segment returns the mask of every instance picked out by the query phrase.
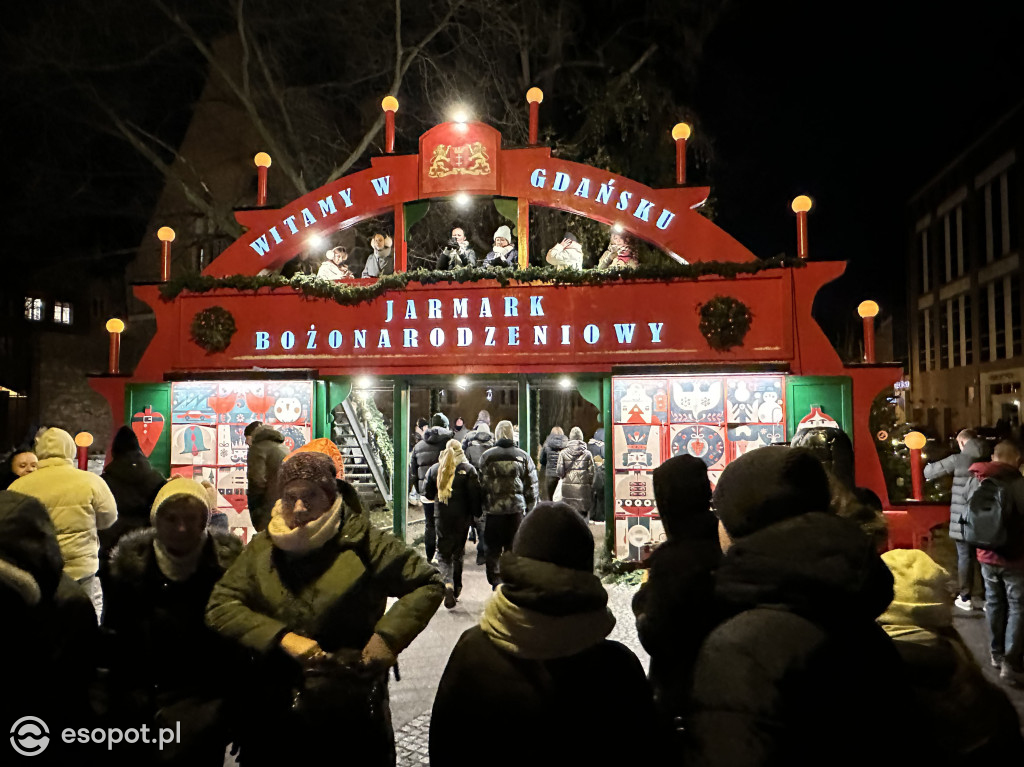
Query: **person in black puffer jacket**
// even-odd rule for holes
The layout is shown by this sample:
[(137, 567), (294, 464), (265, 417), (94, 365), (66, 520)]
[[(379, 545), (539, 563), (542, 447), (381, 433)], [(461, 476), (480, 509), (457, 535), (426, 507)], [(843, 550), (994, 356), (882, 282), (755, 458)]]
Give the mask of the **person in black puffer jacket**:
[[(441, 452), (454, 435), (449, 428), (448, 418), (442, 413), (436, 413), (431, 418), (430, 425), (423, 433), (423, 439), (415, 445), (411, 454), (409, 466), (410, 486), (415, 487), (421, 497), (425, 494), (427, 471), (437, 463)], [(434, 502), (424, 500), (423, 504), (425, 527), (425, 551), (428, 562), (433, 560), (436, 548), (435, 513)]]
[(557, 467), (558, 458), (561, 451), (566, 445), (568, 441), (561, 426), (553, 426), (545, 441), (539, 456), (539, 466), (543, 473), (540, 487), (542, 499), (550, 501), (558, 482)]
[(658, 546), (647, 561), (649, 577), (633, 598), (632, 604), (639, 640), (651, 656), (650, 677), (662, 725), (675, 735), (685, 728), (686, 702), (694, 666), (700, 646), (715, 625), (714, 574), (722, 555), (718, 539), (718, 522), (710, 508), (712, 493), (705, 462), (693, 456), (683, 455), (670, 458), (653, 471), (653, 484), (657, 509), (667, 535), (667, 541)]
[(7, 734), (16, 720), (30, 714), (40, 718), (50, 727), (50, 744), (47, 754), (30, 759), (31, 764), (69, 764), (77, 761), (55, 735), (63, 728), (92, 724), (89, 694), (96, 670), (99, 630), (92, 602), (79, 585), (63, 571), (64, 563), (52, 521), (45, 507), (34, 497), (11, 491), (0, 491), (0, 608), (4, 629), (0, 634), (0, 657), (5, 658), (0, 707), (0, 725)]
[[(467, 459), (476, 469), (479, 475), (481, 467), (481, 460), (484, 453), (494, 446), (494, 438), (490, 431), (488, 421), (479, 421), (474, 431), (470, 432), (462, 444)], [(481, 514), (473, 519), (470, 540), (475, 540), (477, 548), (476, 565), (483, 565), (486, 560), (486, 546), (484, 535), (485, 516)], [(486, 415), (486, 411), (481, 411), (481, 415)]]
[(452, 438), (440, 455), (438, 462), (429, 469), (425, 483), (425, 498), (437, 501), (435, 514), (439, 563), (439, 570), (445, 585), (444, 606), (449, 609), (453, 608), (461, 593), (464, 550), (468, 531), (472, 520), (481, 516), (481, 491), (476, 469), (468, 462), (459, 442)]
[(170, 764), (223, 765), (225, 747), (236, 732), (239, 705), (247, 668), (245, 651), (206, 626), (204, 620), (207, 603), (214, 586), (242, 552), (241, 539), (229, 533), (209, 531), (210, 499), (206, 488), (194, 481), (177, 476), (164, 485), (151, 507), (151, 526), (125, 535), (111, 554), (105, 620), (110, 639), (112, 712), (115, 720), (136, 724), (140, 717), (155, 727), (181, 724), (182, 739), (160, 762)]
[(122, 426), (116, 433), (111, 446), (111, 459), (101, 475), (117, 501), (118, 517), (112, 526), (99, 532), (101, 568), (102, 572), (112, 550), (122, 536), (129, 532), (150, 526), (150, 512), (154, 499), (166, 480), (159, 472), (152, 468), (147, 458), (142, 452), (137, 436), (129, 426)]
[(562, 500), (575, 508), (585, 519), (589, 518), (593, 499), (592, 493), (595, 471), (594, 459), (583, 439), (582, 430), (578, 427), (573, 427), (570, 432), (570, 438), (564, 449), (559, 453), (556, 466), (556, 476), (562, 480)]
[(600, 457), (605, 458), (605, 434), (603, 426), (595, 430), (594, 436), (587, 442), (588, 449), (595, 458)]
[(528, 454), (515, 446), (512, 423), (504, 419), (495, 428), (496, 446), (485, 452), (481, 459), (481, 484), (484, 495), (486, 567), (488, 581), (494, 589), (500, 581), (498, 561), (502, 552), (510, 548), (523, 516), (534, 508), (537, 502), (538, 482), (536, 467)]
[[(518, 767), (531, 764), (625, 765), (636, 761), (637, 745), (629, 738), (594, 737), (594, 705), (612, 690), (628, 703), (630, 718), (640, 722), (653, 722), (652, 696), (640, 662), (628, 647), (607, 639), (616, 621), (607, 607), (608, 594), (593, 572), (594, 540), (585, 522), (566, 504), (541, 503), (524, 519), (510, 551), (502, 555), (501, 568), (505, 580), (485, 607), (479, 624), (463, 633), (451, 654), (439, 684), (432, 710), (429, 737), (430, 764), (448, 767)], [(482, 715), (500, 715), (510, 729), (490, 744), (485, 759), (466, 743), (466, 729)], [(659, 755), (659, 732), (645, 729), (643, 756)], [(651, 764), (668, 763), (648, 758)]]
[[(826, 512), (830, 503), (829, 481), (819, 461), (808, 451), (784, 447), (766, 447), (745, 454), (726, 467), (713, 494), (724, 555), (715, 576), (716, 611), (725, 618), (702, 643), (694, 668), (685, 753), (680, 756), (685, 764), (739, 767), (750, 765), (806, 765), (820, 763), (824, 756), (841, 754), (844, 764), (872, 764), (882, 756), (888, 765), (930, 759), (930, 745), (908, 735), (918, 731), (918, 713), (904, 706), (911, 693), (905, 670), (892, 643), (875, 621), (893, 599), (893, 577), (874, 549), (874, 543), (853, 524)], [(865, 724), (868, 710), (871, 722), (899, 722), (898, 728)]]
[[(924, 479), (932, 480), (951, 475), (953, 479), (950, 518), (949, 536), (955, 543), (958, 559), (958, 595), (954, 606), (966, 611), (972, 610), (971, 598), (976, 575), (979, 570), (976, 557), (976, 548), (964, 541), (962, 521), (965, 516), (968, 499), (966, 491), (972, 477), (969, 471), (971, 464), (990, 460), (991, 451), (987, 443), (979, 438), (974, 430), (964, 429), (955, 437), (961, 452), (924, 466)], [(981, 583), (981, 595), (984, 600), (984, 579)]]

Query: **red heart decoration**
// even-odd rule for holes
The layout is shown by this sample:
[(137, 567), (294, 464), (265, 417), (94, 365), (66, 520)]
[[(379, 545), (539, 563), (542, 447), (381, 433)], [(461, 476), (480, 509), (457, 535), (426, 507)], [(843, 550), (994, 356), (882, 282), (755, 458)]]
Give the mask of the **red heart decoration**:
[(146, 405), (143, 412), (135, 413), (132, 418), (131, 428), (138, 438), (143, 454), (149, 457), (155, 448), (164, 427), (164, 416), (158, 412), (153, 412), (152, 405)]

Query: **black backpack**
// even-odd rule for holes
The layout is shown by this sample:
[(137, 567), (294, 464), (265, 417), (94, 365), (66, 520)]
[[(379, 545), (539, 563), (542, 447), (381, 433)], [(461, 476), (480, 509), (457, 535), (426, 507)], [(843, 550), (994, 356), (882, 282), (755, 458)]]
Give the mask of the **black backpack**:
[(1021, 553), (1023, 536), (1021, 512), (1015, 503), (1012, 483), (1019, 480), (990, 477), (982, 480), (966, 505), (966, 512), (960, 521), (964, 541), (979, 548), (991, 551), (1006, 557), (1014, 557)]

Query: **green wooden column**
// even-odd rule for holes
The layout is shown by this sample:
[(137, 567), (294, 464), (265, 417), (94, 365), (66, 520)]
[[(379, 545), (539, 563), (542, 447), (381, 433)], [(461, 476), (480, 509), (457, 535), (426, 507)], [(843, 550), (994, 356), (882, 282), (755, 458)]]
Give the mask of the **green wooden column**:
[(325, 380), (318, 380), (314, 382), (315, 416), (313, 420), (313, 439), (329, 437), (331, 432), (331, 413), (327, 406), (328, 400), (328, 389), (329, 383)]
[(409, 491), (408, 482), (408, 473), (410, 388), (407, 379), (396, 378), (394, 382), (393, 431), (394, 461), (392, 481), (393, 532), (400, 540), (405, 541), (407, 532), (407, 508)]
[(613, 484), (614, 480), (612, 448), (612, 382), (610, 374), (602, 377), (602, 421), (605, 432), (605, 459), (603, 469), (605, 473), (605, 519), (606, 523), (605, 534), (605, 546), (610, 556), (614, 556), (615, 547), (614, 488)]
[(519, 447), (533, 458), (532, 431), (532, 421), (533, 415), (530, 409), (530, 394), (531, 388), (526, 375), (520, 375), (518, 383), (518, 407)]

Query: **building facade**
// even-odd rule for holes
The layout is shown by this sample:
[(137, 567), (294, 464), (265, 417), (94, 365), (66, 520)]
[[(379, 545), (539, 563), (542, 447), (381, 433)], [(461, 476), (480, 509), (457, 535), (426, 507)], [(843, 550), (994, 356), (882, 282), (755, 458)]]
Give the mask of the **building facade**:
[(1021, 391), (1024, 380), (1024, 335), (1022, 331), (1021, 244), (1024, 204), (1021, 194), (1021, 160), (1024, 156), (1024, 105), (1020, 105), (1000, 120), (911, 198), (907, 284), (911, 387), (907, 406), (913, 421), (943, 436), (964, 427), (1004, 425), (1019, 428)]

